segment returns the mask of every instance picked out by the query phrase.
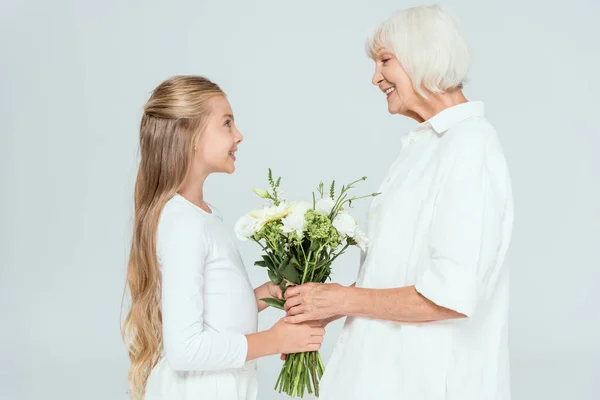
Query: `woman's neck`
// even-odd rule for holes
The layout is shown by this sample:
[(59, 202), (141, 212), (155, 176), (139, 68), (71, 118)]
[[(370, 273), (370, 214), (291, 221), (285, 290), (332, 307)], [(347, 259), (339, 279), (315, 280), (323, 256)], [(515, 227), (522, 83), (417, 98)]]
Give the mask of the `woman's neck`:
[(460, 104), (468, 102), (461, 89), (456, 89), (452, 91), (441, 93), (427, 93), (428, 98), (419, 97), (420, 101), (404, 114), (406, 116), (414, 119), (420, 123), (428, 120), (447, 108)]

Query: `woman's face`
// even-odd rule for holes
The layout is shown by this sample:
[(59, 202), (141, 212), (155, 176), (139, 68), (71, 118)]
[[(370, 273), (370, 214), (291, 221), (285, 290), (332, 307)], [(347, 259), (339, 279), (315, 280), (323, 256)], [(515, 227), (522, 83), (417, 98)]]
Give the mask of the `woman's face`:
[(372, 79), (372, 83), (380, 88), (386, 97), (388, 105), (388, 111), (392, 114), (396, 114), (409, 115), (417, 101), (419, 95), (415, 91), (411, 80), (406, 72), (391, 50), (384, 48), (379, 48), (374, 59), (376, 66), (375, 72)]
[(236, 127), (231, 107), (228, 100), (225, 96), (215, 96), (212, 100), (211, 112), (206, 126), (197, 143), (194, 163), (196, 168), (203, 171), (207, 174), (220, 172), (229, 173), (233, 173), (235, 169), (235, 153), (238, 148), (238, 144), (243, 140), (243, 136)]

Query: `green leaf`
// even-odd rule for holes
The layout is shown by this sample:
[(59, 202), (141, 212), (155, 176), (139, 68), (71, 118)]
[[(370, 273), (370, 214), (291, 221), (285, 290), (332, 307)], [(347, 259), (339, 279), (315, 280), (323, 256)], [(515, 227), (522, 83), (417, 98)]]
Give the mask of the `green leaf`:
[(267, 267), (267, 263), (263, 260), (264, 261), (256, 261), (254, 264), (254, 265), (262, 267)]
[(291, 264), (288, 264), (284, 266), (283, 270), (280, 270), (280, 274), (287, 280), (293, 283), (299, 284), (300, 282), (300, 275), (297, 269)]
[(316, 269), (320, 269), (326, 266), (331, 265), (331, 260), (329, 259), (324, 259), (317, 263), (316, 268)]
[(268, 270), (268, 275), (271, 281), (276, 284), (279, 285), (282, 281), (282, 277), (278, 273), (271, 269)]
[(269, 306), (283, 310), (284, 310), (284, 307), (285, 301), (283, 300), (272, 298), (262, 298), (259, 300), (263, 301), (269, 305)]
[(273, 186), (274, 182), (273, 183), (272, 171), (270, 167), (268, 170), (268, 180), (271, 186)]
[(304, 269), (303, 268), (303, 267), (298, 260), (295, 255), (293, 255), (290, 261), (290, 264), (294, 266), (296, 268), (300, 270)]
[(262, 255), (263, 260), (266, 265), (264, 266), (271, 268), (269, 269), (274, 269), (275, 267), (272, 262), (270, 257), (266, 255)]
[(313, 240), (312, 242), (311, 240), (309, 251), (310, 252), (316, 251), (320, 246), (318, 240)]
[(285, 293), (286, 289), (287, 291), (287, 282), (284, 280), (282, 280), (279, 284), (279, 286), (282, 291), (282, 293), (286, 294)]

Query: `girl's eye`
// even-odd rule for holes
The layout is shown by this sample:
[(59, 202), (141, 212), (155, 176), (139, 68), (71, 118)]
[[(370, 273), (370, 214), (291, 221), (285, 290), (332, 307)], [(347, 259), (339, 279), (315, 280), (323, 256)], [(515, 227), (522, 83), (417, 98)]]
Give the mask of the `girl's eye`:
[(226, 120), (225, 124), (224, 125), (230, 128), (232, 127), (232, 121), (230, 120)]
[(391, 59), (387, 58), (389, 59), (383, 59), (382, 61), (383, 66), (384, 65)]

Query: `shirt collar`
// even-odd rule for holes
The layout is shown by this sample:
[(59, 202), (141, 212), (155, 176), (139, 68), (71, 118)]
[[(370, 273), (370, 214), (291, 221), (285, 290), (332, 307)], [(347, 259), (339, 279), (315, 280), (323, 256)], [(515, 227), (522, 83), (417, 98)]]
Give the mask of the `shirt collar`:
[(465, 102), (445, 109), (426, 121), (420, 124), (417, 130), (421, 130), (421, 128), (426, 128), (431, 127), (436, 133), (441, 134), (453, 127), (455, 125), (471, 117), (479, 117), (484, 115), (484, 106), (483, 102)]

